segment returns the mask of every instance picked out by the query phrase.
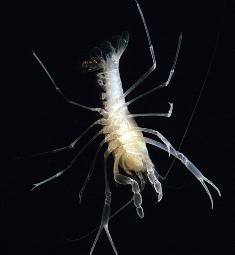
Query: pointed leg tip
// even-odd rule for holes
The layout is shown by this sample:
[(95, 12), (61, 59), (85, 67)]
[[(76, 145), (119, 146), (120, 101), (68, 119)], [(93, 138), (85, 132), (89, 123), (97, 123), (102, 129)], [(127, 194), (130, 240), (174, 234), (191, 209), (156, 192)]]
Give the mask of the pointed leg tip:
[(38, 186), (35, 184), (33, 184), (33, 186), (30, 191), (32, 191)]
[(142, 207), (138, 207), (140, 208), (136, 208), (137, 213), (140, 218), (144, 218), (144, 212)]
[(159, 194), (158, 197), (158, 201), (159, 203), (162, 199), (163, 195), (161, 194)]

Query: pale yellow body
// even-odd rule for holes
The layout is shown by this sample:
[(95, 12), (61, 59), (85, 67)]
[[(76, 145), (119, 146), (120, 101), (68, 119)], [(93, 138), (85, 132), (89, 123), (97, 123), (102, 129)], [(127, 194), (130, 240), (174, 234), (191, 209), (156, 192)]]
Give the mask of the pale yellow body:
[[(75, 102), (68, 99), (58, 87), (45, 67), (35, 53), (33, 53), (36, 58), (43, 68), (52, 82), (57, 92), (69, 103), (92, 111), (98, 111), (103, 117), (91, 125), (74, 141), (68, 146), (48, 152), (53, 153), (74, 147), (74, 146), (85, 133), (96, 124), (102, 125), (102, 129), (86, 144), (70, 163), (66, 168), (49, 178), (33, 185), (33, 189), (49, 181), (58, 177), (70, 168), (81, 153), (100, 133), (105, 136), (98, 149), (95, 158), (103, 144), (108, 143), (108, 148), (104, 154), (105, 196), (105, 200), (99, 229), (90, 251), (90, 255), (92, 254), (102, 230), (104, 228), (115, 253), (117, 255), (118, 253), (112, 240), (108, 227), (108, 223), (110, 216), (111, 192), (107, 175), (107, 169), (106, 160), (110, 153), (114, 158), (113, 174), (115, 181), (120, 184), (127, 185), (131, 185), (133, 196), (133, 200), (138, 216), (144, 218), (144, 212), (142, 206), (142, 198), (141, 193), (144, 189), (146, 180), (151, 184), (158, 195), (158, 201), (161, 201), (163, 195), (160, 181), (164, 179), (157, 173), (149, 155), (146, 144), (150, 144), (168, 152), (169, 156), (172, 155), (181, 161), (187, 168), (200, 182), (206, 191), (209, 197), (213, 209), (213, 199), (206, 185), (208, 183), (220, 194), (219, 189), (208, 179), (202, 174), (199, 170), (185, 155), (174, 149), (168, 140), (159, 132), (151, 129), (138, 127), (134, 119), (135, 116), (159, 116), (170, 117), (174, 106), (170, 102), (170, 109), (168, 113), (131, 114), (128, 110), (128, 105), (133, 102), (144, 96), (168, 85), (173, 75), (182, 39), (182, 35), (180, 35), (175, 58), (167, 81), (151, 90), (146, 92), (126, 103), (125, 99), (127, 95), (151, 73), (156, 67), (155, 55), (145, 20), (142, 12), (137, 0), (135, 0), (145, 29), (153, 62), (152, 67), (132, 86), (124, 93), (123, 90), (119, 72), (119, 60), (126, 48), (129, 40), (129, 33), (125, 32), (120, 36), (116, 36), (116, 47), (107, 41), (101, 44), (100, 48), (94, 48), (91, 54), (91, 60), (83, 62), (82, 68), (88, 71), (100, 71), (97, 75), (98, 79), (98, 83), (103, 91), (101, 99), (103, 104), (103, 108), (92, 108)], [(91, 177), (94, 166), (94, 159), (91, 169), (79, 194), (80, 200), (87, 184)], [(162, 141), (160, 142), (151, 139), (144, 136), (142, 132), (154, 134)], [(119, 166), (124, 170), (124, 174), (119, 173)]]

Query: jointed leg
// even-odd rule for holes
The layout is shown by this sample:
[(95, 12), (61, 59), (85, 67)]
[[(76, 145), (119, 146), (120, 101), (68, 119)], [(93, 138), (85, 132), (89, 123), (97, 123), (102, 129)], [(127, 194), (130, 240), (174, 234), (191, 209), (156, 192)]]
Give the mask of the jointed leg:
[[(156, 67), (156, 62), (154, 50), (152, 45), (149, 33), (145, 19), (143, 13), (139, 4), (137, 0), (135, 0), (144, 26), (148, 42), (151, 55), (153, 63), (152, 67), (132, 86), (127, 90), (124, 94), (125, 97), (141, 83)], [(178, 57), (182, 39), (182, 35), (181, 33), (179, 37), (177, 49), (174, 61), (169, 75), (167, 81), (160, 85), (150, 90), (131, 100), (126, 104), (128, 105), (145, 96), (155, 91), (168, 85), (170, 82), (173, 75)]]
[(138, 183), (134, 180), (131, 178), (124, 175), (120, 174), (118, 168), (118, 164), (119, 158), (115, 158), (114, 167), (114, 178), (117, 183), (124, 185), (130, 184), (132, 187), (132, 192), (134, 193), (133, 198), (134, 203), (136, 208), (137, 213), (140, 218), (143, 218), (144, 216), (144, 212), (142, 206), (142, 197), (140, 193), (140, 189)]
[(100, 144), (97, 150), (95, 155), (91, 166), (89, 172), (81, 189), (79, 193), (79, 203), (81, 203), (81, 200), (86, 187), (89, 182), (94, 169), (95, 163), (99, 152), (105, 142), (105, 140), (103, 140)]
[[(177, 49), (174, 61), (168, 77), (167, 81), (156, 87), (140, 95), (133, 99), (128, 102), (127, 101), (127, 105), (129, 105), (143, 97), (157, 90), (167, 86), (170, 82), (174, 72), (176, 64), (178, 57), (181, 44), (182, 38), (182, 34), (180, 34), (178, 41)], [(138, 82), (142, 82), (143, 79), (142, 78), (146, 78), (147, 76), (145, 77), (144, 76), (137, 81), (138, 84), (136, 85), (135, 83), (131, 88), (134, 86), (136, 87), (139, 84)], [(149, 72), (148, 76), (149, 74), (150, 74)], [(152, 49), (153, 51), (153, 48)]]
[(108, 224), (110, 217), (110, 211), (111, 197), (111, 193), (108, 180), (107, 173), (107, 158), (109, 154), (110, 153), (105, 153), (104, 158), (104, 166), (105, 184), (105, 200), (102, 214), (101, 221), (100, 225), (99, 230), (93, 243), (92, 247), (90, 251), (90, 255), (92, 254), (96, 244), (98, 240), (103, 228), (105, 229), (107, 235), (113, 249), (116, 255), (118, 255), (118, 253), (113, 242), (111, 235), (108, 228)]
[(176, 152), (174, 148), (166, 138), (159, 132), (158, 131), (146, 128), (136, 127), (135, 129), (139, 131), (150, 133), (154, 135), (157, 135), (161, 140), (167, 147), (167, 150), (170, 157), (171, 151), (172, 150), (174, 150)]
[(44, 65), (35, 53), (33, 52), (34, 57), (35, 57), (44, 70), (54, 86), (56, 90), (68, 103), (84, 108), (92, 111), (96, 111), (100, 112), (101, 109), (99, 108), (94, 108), (83, 105), (70, 100), (70, 99), (67, 98), (67, 97), (56, 84), (52, 77)]
[(79, 152), (70, 163), (66, 168), (56, 174), (45, 180), (41, 182), (34, 184), (33, 185), (33, 189), (32, 187), (31, 191), (43, 184), (44, 184), (58, 177), (71, 168), (74, 163), (76, 160), (80, 155), (88, 146), (100, 133), (99, 131), (94, 137), (93, 135), (93, 138), (88, 141), (88, 142)]
[(168, 103), (170, 104), (170, 108), (168, 112), (166, 113), (151, 113), (135, 114), (131, 114), (127, 116), (134, 117), (141, 117), (150, 116), (157, 117), (155, 116), (160, 117), (170, 117), (172, 114), (173, 107), (173, 103)]
[(156, 67), (156, 62), (154, 50), (152, 45), (149, 33), (145, 19), (142, 11), (138, 2), (136, 0), (137, 7), (139, 11), (141, 17), (145, 30), (148, 42), (151, 55), (153, 64), (152, 65), (152, 66), (137, 82), (133, 85), (124, 93), (124, 97), (125, 97), (141, 83)]
[[(213, 208), (213, 200), (209, 190), (206, 185), (206, 181), (208, 183), (218, 192), (219, 196), (221, 196), (220, 190), (208, 179), (204, 176), (194, 164), (184, 155), (178, 151), (177, 151), (172, 147), (170, 147), (170, 153), (175, 157), (181, 161), (188, 169), (200, 182), (206, 191), (210, 199), (212, 208)], [(147, 138), (145, 138), (146, 143), (151, 144), (161, 149), (169, 152), (169, 148), (166, 145), (151, 139)]]
[(20, 156), (15, 159), (20, 159), (34, 157), (41, 156), (49, 154), (51, 154), (63, 151), (69, 149), (73, 148), (76, 144), (90, 129), (97, 124), (101, 124), (100, 123), (101, 120), (98, 120), (93, 123), (78, 137), (69, 145), (64, 147), (48, 151), (34, 154), (25, 156)]

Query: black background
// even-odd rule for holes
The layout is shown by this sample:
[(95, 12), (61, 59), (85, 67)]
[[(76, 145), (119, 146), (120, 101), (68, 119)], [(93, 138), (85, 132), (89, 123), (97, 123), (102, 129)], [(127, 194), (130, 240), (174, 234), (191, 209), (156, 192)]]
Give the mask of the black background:
[[(130, 31), (130, 42), (120, 62), (120, 71), (124, 89), (128, 89), (151, 65), (151, 57), (142, 23), (134, 1), (87, 1), (71, 0), (67, 1), (9, 1), (1, 8), (3, 29), (1, 35), (3, 42), (1, 49), (2, 78), (1, 87), (1, 130), (2, 147), (1, 160), (1, 193), (2, 199), (1, 255), (18, 254), (88, 254), (95, 236), (94, 234), (77, 242), (71, 242), (67, 240), (82, 237), (99, 225), (104, 198), (103, 151), (99, 155), (93, 177), (84, 194), (82, 205), (78, 205), (78, 194), (90, 165), (97, 147), (102, 138), (98, 138), (83, 154), (76, 162), (71, 170), (56, 180), (30, 192), (33, 183), (40, 182), (66, 167), (76, 154), (99, 129), (92, 130), (71, 150), (53, 155), (15, 160), (17, 156), (32, 154), (62, 147), (70, 143), (99, 116), (95, 113), (67, 104), (55, 90), (47, 76), (33, 56), (31, 50), (35, 51), (46, 66), (58, 85), (69, 98), (87, 106), (99, 106), (99, 90), (94, 74), (84, 74), (79, 71), (79, 63), (88, 59), (90, 50), (102, 42), (123, 31)], [(156, 196), (149, 184), (143, 192), (144, 219), (138, 219), (133, 204), (130, 205), (110, 221), (110, 231), (119, 254), (233, 254), (235, 240), (234, 225), (234, 135), (232, 122), (234, 97), (232, 89), (234, 85), (233, 59), (234, 45), (231, 40), (233, 31), (232, 16), (232, 3), (220, 1), (158, 1), (140, 1), (141, 6), (149, 29), (157, 60), (157, 69), (135, 90), (129, 95), (128, 100), (166, 81), (174, 58), (179, 34), (183, 32), (183, 41), (174, 76), (169, 86), (146, 97), (130, 105), (130, 113), (165, 112), (169, 109), (168, 102), (174, 102), (174, 108), (172, 118), (143, 117), (137, 119), (139, 126), (155, 129), (161, 132), (176, 148), (180, 143), (201, 88), (205, 80), (210, 64), (211, 66), (202, 96), (182, 146), (181, 150), (202, 172), (206, 176), (220, 188), (222, 195), (221, 199), (213, 188), (209, 187), (214, 199), (214, 209), (211, 210), (209, 198), (200, 184), (180, 162), (176, 162), (163, 186), (164, 195), (161, 203), (156, 203)], [(112, 213), (133, 197), (130, 187), (116, 186), (112, 176), (112, 156), (108, 162), (110, 173), (109, 179), (112, 191)], [(164, 174), (168, 169), (172, 159), (158, 149), (148, 146), (151, 157), (160, 173)], [(93, 254), (114, 254), (105, 233), (102, 233)], [(217, 46), (215, 47), (223, 9), (224, 13)], [(211, 64), (214, 48), (215, 54)]]

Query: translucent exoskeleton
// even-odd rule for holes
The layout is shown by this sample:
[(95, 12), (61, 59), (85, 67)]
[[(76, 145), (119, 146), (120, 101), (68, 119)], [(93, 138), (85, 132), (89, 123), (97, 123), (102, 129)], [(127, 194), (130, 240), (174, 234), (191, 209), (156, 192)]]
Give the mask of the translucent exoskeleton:
[[(132, 201), (140, 218), (144, 218), (144, 211), (142, 205), (142, 199), (141, 192), (145, 189), (146, 180), (150, 183), (157, 194), (159, 203), (163, 196), (161, 181), (167, 176), (162, 176), (157, 172), (149, 154), (147, 145), (152, 145), (162, 150), (180, 160), (185, 166), (198, 180), (202, 185), (208, 195), (213, 209), (213, 200), (210, 192), (207, 186), (209, 184), (221, 195), (219, 190), (210, 180), (206, 178), (192, 162), (183, 154), (175, 149), (167, 139), (158, 131), (148, 128), (139, 127), (134, 118), (139, 117), (154, 116), (170, 117), (173, 110), (173, 103), (169, 103), (170, 110), (166, 113), (153, 113), (131, 114), (128, 109), (129, 105), (154, 91), (168, 86), (173, 76), (181, 45), (182, 38), (182, 34), (180, 34), (173, 64), (168, 77), (164, 83), (126, 102), (126, 98), (156, 67), (156, 63), (154, 49), (152, 45), (148, 29), (141, 9), (139, 3), (135, 0), (139, 12), (141, 17), (146, 34), (152, 59), (152, 65), (125, 93), (123, 90), (119, 72), (119, 61), (127, 46), (129, 41), (129, 33), (125, 32), (114, 37), (115, 44), (112, 44), (108, 41), (103, 42), (99, 48), (95, 47), (90, 54), (90, 60), (84, 61), (81, 67), (85, 71), (96, 72), (98, 84), (103, 92), (101, 97), (102, 103), (102, 108), (93, 108), (70, 100), (60, 89), (56, 84), (44, 65), (34, 52), (33, 54), (42, 67), (50, 79), (56, 90), (68, 103), (92, 111), (98, 112), (102, 117), (93, 123), (78, 137), (68, 146), (48, 152), (44, 152), (39, 154), (54, 153), (68, 149), (73, 148), (84, 134), (89, 130), (96, 125), (101, 125), (101, 130), (90, 139), (87, 143), (77, 154), (66, 168), (45, 180), (34, 184), (32, 190), (58, 177), (71, 168), (79, 156), (87, 147), (91, 143), (100, 135), (104, 135), (104, 139), (100, 143), (95, 155), (89, 172), (79, 194), (80, 202), (84, 191), (92, 175), (94, 168), (96, 159), (100, 150), (106, 143), (108, 147), (104, 154), (105, 199), (102, 213), (100, 226), (97, 234), (89, 253), (92, 254), (103, 228), (106, 233), (115, 254), (118, 254), (117, 250), (112, 239), (108, 226), (110, 217), (111, 203), (111, 191), (107, 174), (108, 169), (106, 164), (108, 156), (112, 154), (114, 159), (113, 170), (114, 179), (116, 183), (124, 185), (130, 185), (133, 195)], [(158, 142), (144, 135), (151, 134), (157, 136), (159, 140)], [(120, 172), (121, 167), (125, 173)]]

